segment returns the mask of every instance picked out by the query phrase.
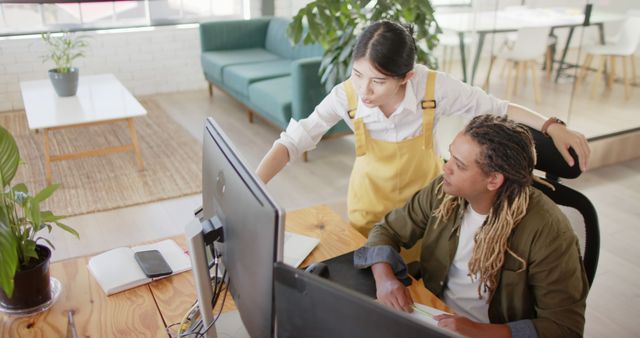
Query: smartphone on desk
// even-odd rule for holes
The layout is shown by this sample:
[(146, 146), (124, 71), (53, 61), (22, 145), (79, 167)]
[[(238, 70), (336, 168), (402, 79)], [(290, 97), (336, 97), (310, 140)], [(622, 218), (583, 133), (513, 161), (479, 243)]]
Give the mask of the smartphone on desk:
[(150, 278), (154, 278), (168, 275), (172, 274), (172, 270), (166, 261), (158, 250), (148, 250), (146, 251), (140, 251), (134, 253), (134, 257), (139, 265), (146, 276)]

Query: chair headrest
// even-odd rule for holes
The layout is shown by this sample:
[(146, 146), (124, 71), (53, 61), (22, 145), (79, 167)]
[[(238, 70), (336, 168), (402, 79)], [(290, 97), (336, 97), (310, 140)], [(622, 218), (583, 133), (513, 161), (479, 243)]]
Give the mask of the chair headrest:
[(537, 154), (537, 161), (535, 168), (546, 173), (547, 175), (558, 178), (577, 178), (582, 173), (579, 166), (578, 157), (574, 150), (570, 147), (569, 151), (574, 160), (574, 166), (570, 167), (557, 149), (551, 138), (545, 136), (539, 131), (527, 126), (533, 137)]

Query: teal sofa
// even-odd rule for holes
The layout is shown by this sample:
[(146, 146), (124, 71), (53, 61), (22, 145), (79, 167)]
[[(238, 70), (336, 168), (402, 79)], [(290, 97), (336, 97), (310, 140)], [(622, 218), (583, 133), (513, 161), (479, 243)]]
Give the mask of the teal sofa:
[[(209, 94), (212, 95), (212, 84), (221, 89), (245, 105), (248, 109), (251, 122), (255, 112), (281, 129), (285, 129), (291, 118), (298, 120), (307, 117), (326, 94), (318, 73), (323, 49), (318, 45), (291, 45), (287, 35), (287, 30), (290, 20), (276, 17), (242, 20), (206, 22), (200, 24), (201, 62), (204, 75), (209, 84)], [(350, 129), (342, 122), (330, 130), (328, 134), (347, 133)]]

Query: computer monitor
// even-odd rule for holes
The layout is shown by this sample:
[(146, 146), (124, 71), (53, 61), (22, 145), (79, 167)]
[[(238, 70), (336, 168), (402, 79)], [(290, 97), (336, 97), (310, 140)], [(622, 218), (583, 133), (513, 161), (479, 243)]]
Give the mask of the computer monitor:
[(419, 337), (461, 337), (456, 334), (421, 321), (399, 311), (394, 310), (360, 293), (347, 288), (333, 282), (291, 267), (281, 263), (275, 263), (274, 267), (275, 275), (275, 285), (276, 319), (279, 338), (291, 338), (295, 337), (316, 338), (328, 337), (337, 338), (364, 337), (373, 338), (400, 337), (404, 338)]
[(246, 165), (222, 129), (212, 118), (208, 118), (205, 123), (203, 142), (203, 202), (201, 220), (192, 222), (185, 230), (191, 253), (193, 271), (198, 295), (200, 308), (205, 327), (211, 322), (211, 282), (203, 242), (207, 242), (202, 225), (221, 226), (223, 235), (222, 257), (229, 279), (229, 289), (244, 325), (251, 337), (272, 338), (274, 333), (273, 263), (282, 260), (282, 252), (284, 212), (267, 193), (263, 184)]

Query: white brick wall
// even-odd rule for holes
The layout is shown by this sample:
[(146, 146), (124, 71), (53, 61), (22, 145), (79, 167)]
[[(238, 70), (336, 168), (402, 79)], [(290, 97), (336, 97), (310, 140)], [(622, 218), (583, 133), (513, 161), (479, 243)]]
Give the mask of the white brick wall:
[[(112, 73), (135, 95), (145, 95), (157, 93), (192, 90), (206, 87), (199, 60), (200, 54), (199, 34), (197, 25), (157, 27), (151, 29), (134, 31), (113, 31), (108, 33), (88, 32), (90, 47), (85, 58), (76, 61), (74, 65), (80, 68), (81, 75), (105, 73)], [(51, 62), (43, 63), (41, 57), (45, 50), (44, 44), (38, 36), (9, 39), (0, 39), (0, 111), (24, 109), (19, 87), (20, 81), (48, 78), (47, 71), (54, 66)]]

